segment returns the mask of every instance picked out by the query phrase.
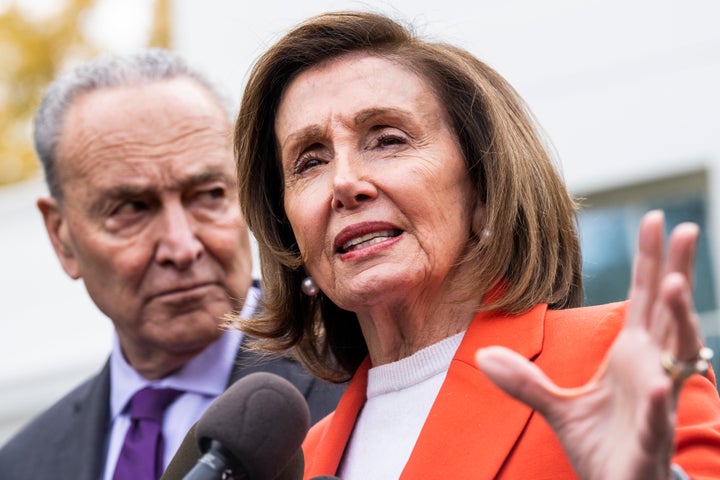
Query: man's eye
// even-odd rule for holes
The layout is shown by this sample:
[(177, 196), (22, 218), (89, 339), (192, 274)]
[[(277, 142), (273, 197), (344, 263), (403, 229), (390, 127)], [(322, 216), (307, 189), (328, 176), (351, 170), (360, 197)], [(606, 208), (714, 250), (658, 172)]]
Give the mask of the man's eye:
[(213, 188), (208, 190), (202, 191), (199, 196), (205, 197), (211, 199), (217, 199), (224, 198), (225, 196), (225, 189), (220, 187), (216, 187), (218, 188)]
[(147, 210), (148, 206), (146, 202), (138, 200), (131, 200), (120, 203), (113, 211), (112, 214), (115, 215), (126, 215), (138, 213)]

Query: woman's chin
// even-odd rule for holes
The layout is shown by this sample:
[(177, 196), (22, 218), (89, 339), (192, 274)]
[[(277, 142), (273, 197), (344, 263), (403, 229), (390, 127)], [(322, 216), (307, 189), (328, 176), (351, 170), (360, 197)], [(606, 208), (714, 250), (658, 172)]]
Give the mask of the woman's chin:
[(338, 289), (333, 300), (333, 295), (328, 295), (337, 305), (346, 310), (357, 312), (364, 311), (375, 307), (390, 306), (409, 301), (414, 290), (412, 283), (408, 282), (408, 277), (397, 278), (377, 277), (370, 279), (364, 279), (359, 276)]

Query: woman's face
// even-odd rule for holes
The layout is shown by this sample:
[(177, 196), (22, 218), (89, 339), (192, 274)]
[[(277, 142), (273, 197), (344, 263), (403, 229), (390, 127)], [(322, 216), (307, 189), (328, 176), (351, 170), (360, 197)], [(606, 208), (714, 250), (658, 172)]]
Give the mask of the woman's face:
[(326, 295), (339, 306), (359, 313), (376, 305), (404, 305), (452, 291), (455, 266), (464, 252), (470, 235), (475, 201), (472, 187), (456, 136), (450, 127), (446, 113), (429, 83), (405, 67), (390, 60), (366, 54), (353, 54), (305, 71), (290, 83), (281, 100), (275, 126), (285, 180), (284, 205), (308, 271)]

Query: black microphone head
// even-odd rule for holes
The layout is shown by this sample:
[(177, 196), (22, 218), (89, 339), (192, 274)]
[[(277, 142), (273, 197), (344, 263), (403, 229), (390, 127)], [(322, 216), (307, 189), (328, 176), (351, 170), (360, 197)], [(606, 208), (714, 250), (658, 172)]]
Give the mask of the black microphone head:
[(310, 416), (307, 404), (301, 393), (287, 380), (277, 375), (265, 372), (257, 372), (246, 376), (236, 382), (212, 403), (197, 423), (196, 437), (200, 450), (204, 452), (208, 449), (211, 440), (215, 440), (228, 450), (239, 463), (249, 480), (272, 480), (282, 471), (301, 446), (310, 424)]
[(160, 480), (177, 480), (181, 479), (190, 471), (201, 456), (201, 452), (199, 451), (195, 434), (197, 425), (195, 423), (187, 433), (178, 449), (162, 475)]

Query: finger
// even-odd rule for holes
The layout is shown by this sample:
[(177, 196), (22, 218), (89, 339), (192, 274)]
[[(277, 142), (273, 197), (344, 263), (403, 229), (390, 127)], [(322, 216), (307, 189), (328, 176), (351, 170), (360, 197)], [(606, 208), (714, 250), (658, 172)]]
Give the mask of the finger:
[(694, 308), (692, 296), (692, 287), (694, 272), (694, 265), (697, 241), (699, 234), (699, 227), (692, 223), (684, 223), (675, 227), (670, 235), (668, 249), (668, 256), (665, 268), (665, 273), (660, 292), (661, 297), (653, 321), (651, 333), (658, 342), (661, 349), (671, 352), (680, 362), (693, 359), (700, 347), (700, 336), (699, 325)]
[(691, 288), (693, 283), (694, 273), (694, 264), (698, 238), (700, 230), (696, 224), (687, 222), (677, 225), (673, 230), (669, 238), (668, 255), (666, 273), (675, 272), (681, 273), (686, 277)]
[(627, 326), (647, 326), (652, 315), (659, 287), (661, 274), (663, 270), (663, 255), (664, 213), (659, 210), (649, 211), (644, 215), (640, 225), (638, 241), (638, 251), (635, 258), (631, 285), (629, 294), (630, 302), (627, 318)]
[(504, 347), (495, 346), (479, 349), (476, 353), (475, 359), (478, 367), (492, 382), (509, 395), (538, 411), (549, 420), (558, 404), (564, 398), (568, 396), (567, 391), (556, 386), (536, 365), (517, 353)]
[(700, 347), (700, 336), (699, 325), (694, 308), (690, 284), (685, 274), (674, 272), (667, 275), (662, 284), (660, 308), (657, 321), (667, 324), (663, 326), (666, 332), (661, 348), (670, 351), (680, 361), (692, 360), (696, 355)]

